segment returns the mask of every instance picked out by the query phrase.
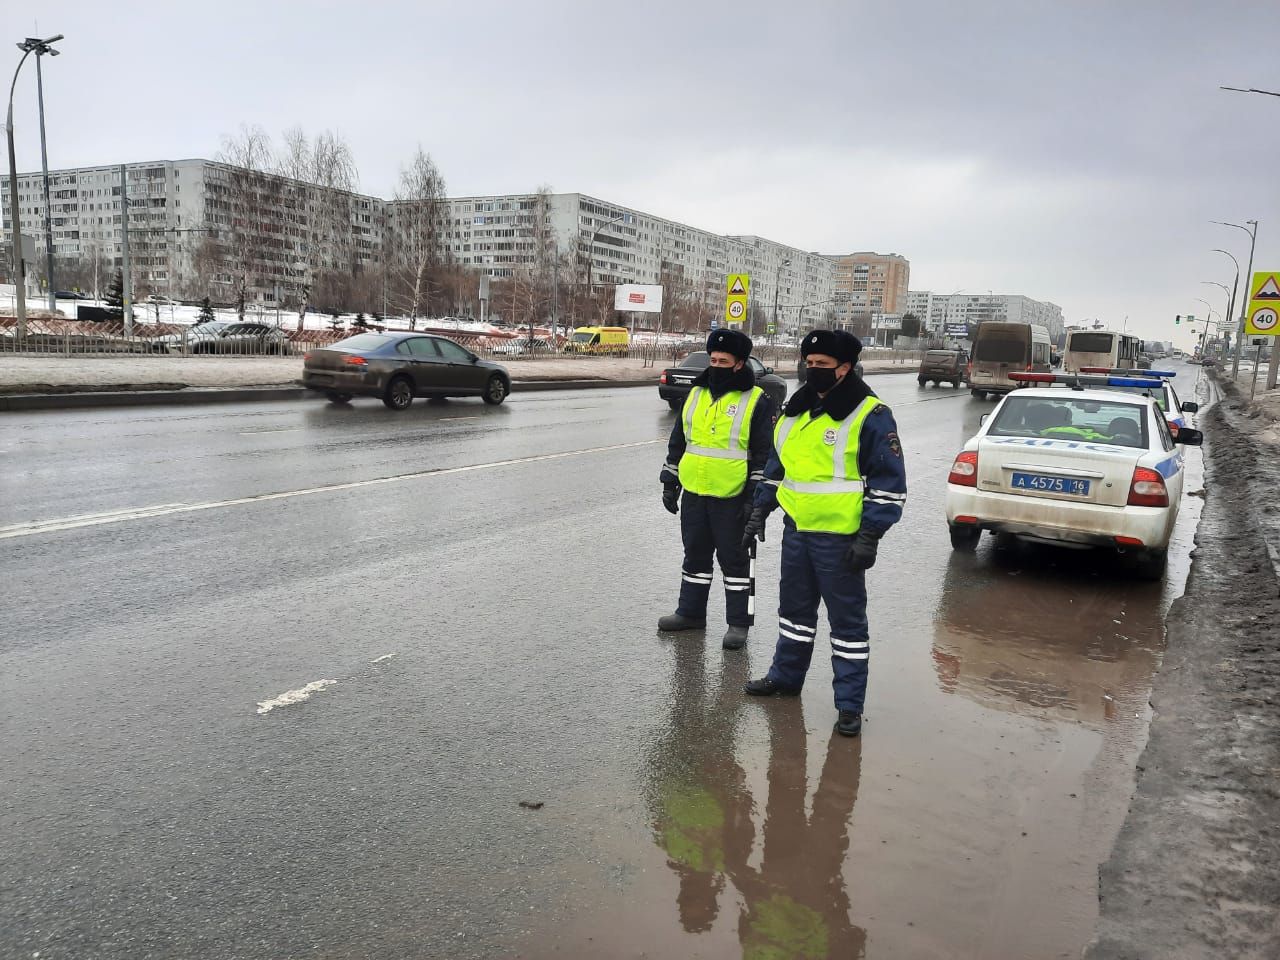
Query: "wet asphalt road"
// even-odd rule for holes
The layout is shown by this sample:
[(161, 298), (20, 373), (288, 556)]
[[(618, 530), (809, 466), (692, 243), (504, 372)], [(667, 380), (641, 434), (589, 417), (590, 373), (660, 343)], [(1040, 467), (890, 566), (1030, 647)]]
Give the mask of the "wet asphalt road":
[[(861, 742), (833, 737), (829, 659), (817, 655), (802, 699), (748, 702), (740, 684), (765, 672), (773, 645), (778, 532), (761, 548), (759, 624), (745, 653), (723, 654), (717, 636), (659, 637), (652, 624), (673, 606), (679, 578), (679, 525), (661, 509), (656, 478), (672, 416), (647, 389), (517, 395), (497, 410), (466, 400), (393, 414), (367, 401), (344, 409), (317, 403), (30, 414), (0, 418), (0, 576), (5, 584), (0, 664), (0, 957), (480, 957), (515, 956), (1078, 957), (1096, 918), (1096, 873), (1122, 820), (1147, 724), (1147, 693), (1161, 654), (1163, 610), (1180, 589), (1200, 500), (1187, 499), (1167, 585), (1136, 584), (1099, 557), (1044, 549), (952, 555), (941, 513), (945, 471), (989, 403), (899, 376), (870, 379), (895, 410), (909, 463), (910, 503), (870, 576), (873, 655), (867, 725)], [(259, 706), (317, 681), (330, 681), (301, 702)], [(1190, 490), (1199, 489), (1199, 452), (1191, 453)]]

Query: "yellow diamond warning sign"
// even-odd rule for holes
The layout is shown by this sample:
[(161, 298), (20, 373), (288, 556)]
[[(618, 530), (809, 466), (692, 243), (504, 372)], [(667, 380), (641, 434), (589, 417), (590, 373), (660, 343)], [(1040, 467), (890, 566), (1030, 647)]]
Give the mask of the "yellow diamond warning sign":
[(739, 325), (743, 323), (747, 315), (749, 302), (750, 284), (750, 278), (748, 274), (729, 274), (727, 278), (726, 291), (725, 322), (732, 325)]
[(1254, 272), (1249, 289), (1250, 295), (1246, 313), (1245, 334), (1249, 336), (1280, 336), (1280, 270), (1271, 272)]

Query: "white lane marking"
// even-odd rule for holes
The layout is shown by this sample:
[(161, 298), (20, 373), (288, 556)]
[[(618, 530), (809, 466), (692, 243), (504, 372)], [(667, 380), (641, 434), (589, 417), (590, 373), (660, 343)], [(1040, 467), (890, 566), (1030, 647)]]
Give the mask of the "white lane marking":
[(387, 661), (397, 656), (397, 653), (390, 653), (379, 657), (371, 661), (371, 664), (376, 664)]
[(288, 691), (274, 698), (259, 702), (257, 712), (260, 715), (268, 713), (277, 707), (290, 705), (307, 700), (316, 692), (338, 682), (331, 679), (323, 679), (308, 683), (304, 687)]
[(51, 524), (74, 526), (85, 526), (140, 518), (185, 507), (183, 503), (173, 503), (144, 508), (129, 508), (92, 514), (77, 515), (56, 520), (30, 521), (0, 527), (0, 539), (42, 532)]
[(267, 434), (286, 432), (297, 432), (304, 428), (271, 428), (267, 429), (244, 431), (240, 431), (238, 435), (245, 436)]
[(453, 475), (508, 466), (539, 462), (640, 447), (667, 442), (664, 438), (590, 448), (448, 468), (441, 468), (366, 480), (347, 482), (218, 501), (192, 504), (170, 504), (82, 517), (73, 517), (36, 521), (0, 528), (0, 540), (98, 525), (230, 507), (361, 488), (418, 479)]

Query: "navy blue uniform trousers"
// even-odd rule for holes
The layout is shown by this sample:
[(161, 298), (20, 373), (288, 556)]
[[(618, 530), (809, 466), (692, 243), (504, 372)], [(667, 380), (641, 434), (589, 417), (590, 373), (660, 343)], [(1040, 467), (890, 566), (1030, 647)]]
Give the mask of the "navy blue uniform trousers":
[(708, 599), (713, 577), (713, 557), (718, 557), (726, 589), (726, 621), (731, 626), (752, 626), (753, 618), (748, 614), (749, 576), (749, 555), (742, 545), (744, 522), (742, 514), (747, 495), (726, 499), (699, 495), (686, 490), (682, 494), (680, 519), (684, 553), (681, 588), (677, 613), (682, 616), (699, 619), (705, 618)]
[(807, 675), (817, 635), (817, 614), (820, 601), (825, 604), (830, 628), (836, 709), (862, 713), (867, 685), (869, 652), (865, 572), (850, 570), (843, 557), (854, 536), (828, 533), (801, 532), (788, 516), (784, 522), (779, 593), (779, 638), (768, 677), (784, 687), (801, 688)]

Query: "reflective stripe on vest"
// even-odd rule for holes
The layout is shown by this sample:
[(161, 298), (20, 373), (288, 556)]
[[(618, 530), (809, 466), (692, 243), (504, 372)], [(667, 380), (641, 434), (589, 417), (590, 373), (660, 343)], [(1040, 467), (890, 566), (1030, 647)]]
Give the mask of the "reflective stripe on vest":
[(755, 386), (748, 392), (730, 391), (714, 402), (708, 390), (695, 386), (686, 401), (682, 415), (686, 445), (679, 467), (680, 482), (684, 488), (696, 494), (721, 498), (730, 498), (739, 495), (746, 486), (749, 451), (750, 418), (763, 391)]
[(827, 413), (811, 420), (809, 412), (780, 420), (775, 432), (775, 446), (785, 472), (778, 491), (778, 501), (799, 530), (851, 534), (860, 528), (864, 486), (858, 465), (860, 431), (866, 417), (882, 403), (877, 397), (868, 397), (844, 421), (834, 421)]

